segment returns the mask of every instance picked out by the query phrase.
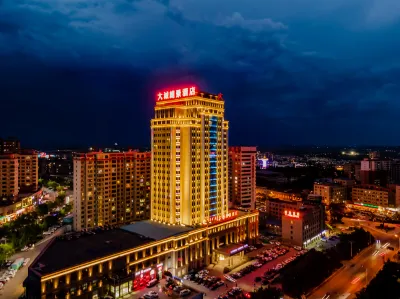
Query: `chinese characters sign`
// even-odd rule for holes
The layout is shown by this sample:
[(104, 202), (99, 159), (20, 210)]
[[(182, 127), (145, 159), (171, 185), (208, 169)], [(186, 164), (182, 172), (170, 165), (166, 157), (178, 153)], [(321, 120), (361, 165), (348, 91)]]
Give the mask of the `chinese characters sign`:
[(194, 87), (188, 87), (190, 88), (186, 88), (170, 90), (163, 92), (159, 92), (157, 95), (157, 101), (169, 100), (183, 98), (183, 97), (194, 96), (196, 93), (196, 88)]
[(238, 216), (238, 212), (237, 211), (233, 211), (223, 216), (214, 216), (209, 218), (209, 223), (216, 223), (224, 221), (230, 220), (237, 217)]
[(285, 216), (287, 216), (293, 218), (298, 218), (299, 220), (300, 216), (300, 213), (298, 212), (285, 210), (284, 212)]

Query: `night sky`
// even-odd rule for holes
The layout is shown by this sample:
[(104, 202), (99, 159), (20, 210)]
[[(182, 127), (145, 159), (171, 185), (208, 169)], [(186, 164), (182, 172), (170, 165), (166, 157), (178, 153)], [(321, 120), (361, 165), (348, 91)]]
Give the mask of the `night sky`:
[(34, 1), (14, 0), (0, 0), (0, 83), (1, 115), (0, 136), (18, 136), (25, 146), (40, 148), (98, 145), (105, 145), (117, 142), (125, 145), (148, 146), (150, 141), (150, 121), (157, 91), (192, 82), (203, 90), (215, 93), (223, 92), (226, 103), (226, 116), (230, 123), (230, 144), (269, 146), (283, 144), (314, 145), (395, 145), (399, 143), (400, 79), (400, 0), (200, 0), (106, 0), (38, 0)]

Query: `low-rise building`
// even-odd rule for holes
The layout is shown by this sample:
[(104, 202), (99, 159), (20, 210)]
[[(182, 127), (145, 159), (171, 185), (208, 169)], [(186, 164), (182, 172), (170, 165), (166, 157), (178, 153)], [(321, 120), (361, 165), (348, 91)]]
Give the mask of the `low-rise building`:
[(353, 187), (352, 192), (352, 200), (354, 204), (367, 207), (372, 207), (379, 208), (377, 207), (388, 208), (396, 208), (396, 191), (399, 191), (399, 188), (388, 188), (372, 185), (361, 185)]
[(302, 199), (301, 194), (299, 193), (294, 192), (291, 190), (278, 191), (276, 190), (264, 187), (258, 187), (257, 185), (256, 190), (256, 194), (260, 195), (262, 194), (266, 196), (267, 197), (274, 198), (282, 200), (291, 201), (301, 201)]
[(324, 216), (324, 209), (323, 205), (305, 205), (297, 209), (285, 209), (282, 218), (282, 240), (293, 245), (304, 247), (308, 247), (321, 237), (325, 229)]
[(317, 195), (321, 195), (323, 199), (323, 203), (327, 205), (331, 203), (342, 203), (346, 201), (347, 199), (347, 187), (340, 184), (335, 183), (319, 182), (315, 182), (314, 185), (314, 194)]
[(258, 238), (258, 212), (245, 213), (232, 211), (233, 218), (217, 219), (213, 222), (198, 228), (178, 225), (169, 225), (151, 221), (142, 221), (125, 226), (119, 229), (101, 230), (97, 229), (95, 234), (84, 232), (77, 237), (72, 235), (54, 238), (30, 266), (28, 270), (28, 276), (24, 283), (27, 298), (98, 298), (109, 294), (114, 298), (121, 298), (140, 288), (144, 288), (147, 282), (155, 278), (161, 278), (165, 270), (175, 276), (180, 277), (186, 274), (191, 269), (197, 269), (238, 254), (243, 254), (244, 249)]
[(273, 218), (280, 219), (284, 214), (284, 210), (296, 209), (300, 208), (302, 204), (300, 201), (292, 201), (282, 200), (274, 198), (270, 198), (266, 200), (266, 203), (265, 210), (268, 215)]

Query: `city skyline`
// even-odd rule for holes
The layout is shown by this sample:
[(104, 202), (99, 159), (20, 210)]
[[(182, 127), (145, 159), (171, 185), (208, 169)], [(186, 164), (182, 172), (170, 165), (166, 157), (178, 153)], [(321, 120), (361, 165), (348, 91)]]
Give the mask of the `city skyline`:
[[(191, 83), (216, 94), (223, 93), (226, 101), (226, 117), (231, 120), (236, 120), (230, 131), (231, 144), (269, 146), (284, 144), (296, 144), (343, 145), (348, 144), (395, 145), (398, 126), (395, 113), (399, 104), (395, 99), (400, 95), (398, 57), (400, 43), (394, 39), (400, 28), (397, 1), (349, 1), (338, 0), (328, 3), (311, 0), (302, 3), (288, 0), (279, 3), (255, 1), (246, 6), (237, 1), (220, 1), (219, 9), (212, 9), (209, 1), (194, 3), (179, 0), (171, 1), (118, 1), (111, 3), (103, 1), (76, 1), (69, 3), (42, 0), (33, 3), (1, 1), (0, 40), (4, 46), (0, 52), (0, 86), (3, 90), (2, 105), (5, 111), (4, 123), (14, 123), (1, 133), (6, 136), (16, 136), (30, 147), (46, 148), (118, 143), (145, 146), (150, 145), (148, 122), (151, 117), (155, 93), (159, 90), (185, 83)], [(249, 7), (259, 7), (256, 12)], [(19, 114), (17, 123), (14, 113)]]

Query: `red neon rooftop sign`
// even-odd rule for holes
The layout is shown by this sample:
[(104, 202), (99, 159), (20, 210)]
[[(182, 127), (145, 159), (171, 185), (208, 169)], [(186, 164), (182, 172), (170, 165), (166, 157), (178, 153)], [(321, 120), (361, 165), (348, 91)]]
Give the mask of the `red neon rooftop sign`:
[(172, 89), (162, 92), (157, 93), (157, 101), (169, 100), (182, 98), (185, 97), (192, 96), (196, 95), (196, 87), (192, 86), (193, 87), (187, 87), (180, 89)]
[(285, 210), (284, 212), (285, 216), (287, 216), (293, 218), (300, 218), (300, 213), (298, 212)]

